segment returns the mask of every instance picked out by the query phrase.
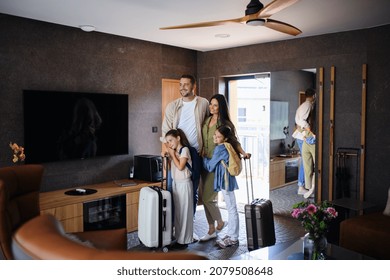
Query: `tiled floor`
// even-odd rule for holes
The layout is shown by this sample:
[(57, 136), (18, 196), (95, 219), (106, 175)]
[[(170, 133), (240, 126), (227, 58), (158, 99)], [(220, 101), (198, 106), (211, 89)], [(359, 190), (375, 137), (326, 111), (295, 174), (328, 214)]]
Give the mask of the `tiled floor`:
[[(270, 192), (270, 199), (273, 203), (276, 243), (284, 242), (303, 236), (304, 232), (298, 221), (293, 219), (290, 214), (293, 204), (304, 199), (296, 194), (297, 185), (288, 185), (290, 186), (275, 190)], [(205, 242), (197, 242), (190, 244), (186, 250), (193, 251), (200, 251), (207, 255), (211, 259), (227, 259), (248, 252), (246, 236), (246, 228), (243, 210), (244, 206), (243, 204), (238, 204), (240, 224), (240, 230), (239, 245), (234, 246), (224, 249), (220, 249), (216, 244), (215, 239)], [(207, 233), (208, 227), (203, 208), (203, 206), (198, 206), (195, 219), (194, 228), (194, 232), (200, 237)], [(128, 238), (129, 250), (152, 250), (139, 243), (137, 232), (128, 234)], [(221, 204), (221, 212), (223, 219), (227, 220), (227, 212)], [(224, 230), (218, 234), (223, 237), (226, 230)]]

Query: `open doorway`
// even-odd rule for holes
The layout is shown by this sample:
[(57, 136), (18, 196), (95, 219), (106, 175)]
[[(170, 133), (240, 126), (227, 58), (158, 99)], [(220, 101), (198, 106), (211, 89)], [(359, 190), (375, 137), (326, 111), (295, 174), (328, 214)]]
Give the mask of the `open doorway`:
[[(230, 113), (232, 120), (237, 130), (239, 140), (244, 150), (252, 154), (251, 161), (252, 178), (254, 198), (269, 198), (269, 170), (270, 148), (269, 144), (270, 130), (270, 77), (269, 73), (264, 73), (253, 76), (249, 78), (241, 78), (228, 81)], [(252, 194), (250, 190), (248, 198), (246, 186), (245, 168), (243, 168), (243, 172), (236, 178), (240, 187), (236, 192), (236, 198), (238, 203), (246, 203), (252, 200)], [(249, 161), (247, 167), (249, 173)], [(250, 189), (250, 180), (248, 185)]]

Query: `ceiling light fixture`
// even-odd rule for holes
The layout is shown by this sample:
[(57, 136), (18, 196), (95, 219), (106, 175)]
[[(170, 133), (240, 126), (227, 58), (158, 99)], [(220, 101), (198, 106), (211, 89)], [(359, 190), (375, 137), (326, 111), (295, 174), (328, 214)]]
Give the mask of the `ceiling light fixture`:
[(95, 31), (96, 27), (95, 29), (95, 26), (91, 25), (81, 25), (79, 26), (83, 31), (88, 32)]
[(266, 21), (263, 19), (254, 19), (252, 20), (248, 20), (246, 23), (247, 25), (252, 26), (264, 26), (264, 25)]

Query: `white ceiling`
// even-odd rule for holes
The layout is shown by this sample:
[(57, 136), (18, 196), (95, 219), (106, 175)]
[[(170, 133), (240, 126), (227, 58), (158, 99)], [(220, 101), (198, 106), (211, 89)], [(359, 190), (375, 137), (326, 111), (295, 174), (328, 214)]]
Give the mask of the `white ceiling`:
[[(302, 30), (302, 34), (295, 37), (278, 32), (262, 26), (254, 27), (238, 23), (212, 27), (175, 30), (159, 30), (160, 27), (226, 19), (237, 18), (244, 16), (246, 7), (250, 0), (196, 0), (192, 1), (184, 0), (0, 0), (0, 13), (14, 15), (77, 28), (81, 25), (92, 25), (96, 27), (96, 32), (111, 34), (201, 51), (207, 51), (282, 40), (360, 29), (383, 25), (390, 24), (390, 0), (301, 0), (289, 7), (273, 15), (271, 19), (286, 22)], [(230, 34), (228, 38), (217, 38), (215, 34)], [(268, 4), (272, 0), (261, 0), (264, 5)]]

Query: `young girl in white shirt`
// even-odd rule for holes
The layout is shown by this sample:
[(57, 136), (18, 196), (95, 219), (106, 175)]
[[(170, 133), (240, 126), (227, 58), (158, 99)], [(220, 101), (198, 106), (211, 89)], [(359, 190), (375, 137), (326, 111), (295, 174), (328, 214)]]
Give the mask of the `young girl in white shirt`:
[(169, 147), (168, 150), (170, 161), (170, 167), (173, 181), (172, 184), (172, 192), (173, 202), (175, 206), (174, 216), (175, 236), (177, 242), (173, 247), (180, 248), (186, 248), (189, 244), (193, 242), (193, 185), (191, 179), (191, 173), (186, 165), (187, 161), (192, 166), (192, 162), (189, 147), (188, 149), (189, 143), (183, 131), (179, 129), (172, 129), (167, 132), (165, 136), (166, 141)]

